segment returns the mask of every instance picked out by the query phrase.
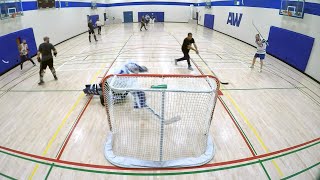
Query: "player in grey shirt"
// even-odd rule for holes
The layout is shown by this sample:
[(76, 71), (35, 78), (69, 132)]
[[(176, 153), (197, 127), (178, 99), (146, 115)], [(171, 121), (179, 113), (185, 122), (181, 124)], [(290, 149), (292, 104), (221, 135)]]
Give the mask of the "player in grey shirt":
[[(37, 58), (40, 63), (40, 73), (39, 71), (40, 77), (40, 82), (37, 84), (41, 85), (44, 84), (43, 78), (44, 74), (44, 71), (47, 67), (48, 65), (53, 75), (55, 80), (59, 80), (58, 79), (56, 75), (56, 72), (53, 66), (53, 60), (52, 51), (53, 51), (55, 57), (57, 54), (57, 52), (53, 45), (50, 43), (49, 42), (49, 37), (44, 37), (44, 43), (40, 44), (38, 51), (38, 53)], [(40, 57), (41, 54), (41, 59)]]

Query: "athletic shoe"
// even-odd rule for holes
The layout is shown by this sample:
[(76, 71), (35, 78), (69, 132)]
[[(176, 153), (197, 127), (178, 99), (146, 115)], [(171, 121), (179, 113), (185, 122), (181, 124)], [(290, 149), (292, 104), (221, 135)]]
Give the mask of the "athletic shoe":
[(175, 64), (176, 66), (177, 64), (177, 59), (174, 60)]
[(259, 69), (259, 72), (262, 72), (262, 69)]
[(254, 66), (252, 65), (250, 66), (248, 67), (250, 68), (254, 68)]
[(194, 69), (190, 66), (187, 68), (192, 71)]
[(40, 85), (44, 84), (44, 80), (43, 82), (42, 80), (37, 84)]

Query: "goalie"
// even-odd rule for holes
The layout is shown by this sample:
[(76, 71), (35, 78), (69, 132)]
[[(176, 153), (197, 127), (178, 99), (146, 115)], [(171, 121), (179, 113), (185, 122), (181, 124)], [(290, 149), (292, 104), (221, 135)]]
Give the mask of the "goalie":
[[(112, 95), (111, 96), (111, 103), (113, 104), (122, 103), (126, 98), (129, 92), (133, 97), (133, 108), (136, 109), (145, 109), (152, 113), (154, 115), (155, 115), (160, 122), (162, 118), (165, 124), (170, 124), (180, 120), (181, 118), (180, 116), (176, 116), (169, 119), (163, 119), (159, 114), (155, 112), (155, 110), (147, 105), (146, 100), (146, 96), (145, 92), (137, 90), (125, 91), (119, 91), (111, 90)], [(144, 66), (139, 66), (138, 64), (131, 62), (129, 62), (121, 67), (115, 74), (137, 74), (140, 72), (146, 72), (147, 68)], [(110, 83), (111, 87), (115, 85), (117, 88), (118, 86), (125, 87), (129, 89), (131, 88), (136, 89), (133, 87), (139, 87), (139, 84), (137, 80), (133, 78), (119, 78), (113, 77), (116, 79), (111, 79)], [(150, 88), (165, 89), (168, 87), (164, 84), (160, 85), (154, 85)], [(109, 88), (108, 84), (106, 88)]]
[[(137, 63), (130, 61), (121, 66), (121, 68), (117, 69), (114, 74), (136, 74), (142, 72), (146, 72), (148, 71), (147, 67), (138, 65)], [(129, 92), (125, 91), (126, 92), (118, 92), (112, 91), (112, 98), (113, 104), (115, 104), (120, 103), (124, 101)], [(102, 104), (104, 105), (104, 102), (103, 95), (100, 95), (100, 99)], [(130, 82), (127, 81), (122, 83), (136, 83), (132, 81), (131, 82)], [(133, 96), (136, 97), (136, 96), (134, 95), (138, 93), (132, 92)], [(106, 88), (109, 88), (108, 83), (106, 87)], [(109, 89), (105, 89), (107, 90)]]

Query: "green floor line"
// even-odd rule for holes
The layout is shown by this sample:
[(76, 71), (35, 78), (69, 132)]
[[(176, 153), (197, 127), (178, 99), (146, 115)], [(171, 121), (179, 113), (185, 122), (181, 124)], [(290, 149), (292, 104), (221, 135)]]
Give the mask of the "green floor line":
[[(238, 122), (234, 116), (231, 111), (221, 97), (219, 97), (220, 100), (226, 108), (226, 109), (230, 114), (234, 120), (236, 124), (237, 128), (238, 126), (240, 130), (246, 139), (250, 146), (254, 152), (255, 155), (257, 155), (257, 153), (254, 148), (249, 139), (243, 130)], [(269, 174), (261, 161), (259, 161), (259, 163), (263, 169), (265, 173), (269, 180), (271, 179), (269, 175)]]
[(17, 92), (17, 93), (24, 92), (79, 92), (84, 90), (8, 90), (10, 91), (6, 90), (0, 90), (0, 92), (4, 92), (8, 91), (9, 92), (14, 92), (12, 93)]
[(291, 88), (287, 87), (289, 88), (242, 88), (228, 89), (229, 88), (221, 89), (222, 90), (234, 91), (241, 90), (280, 90), (284, 89), (283, 90), (295, 89), (302, 88), (306, 88), (304, 87), (297, 87)]
[(236, 119), (229, 108), (221, 97), (219, 97), (219, 98), (223, 104), (226, 108), (227, 110), (235, 121), (237, 128), (238, 126), (240, 130), (245, 137), (247, 141), (254, 152), (256, 156), (257, 154), (257, 153), (254, 148), (249, 139), (245, 133)]
[(82, 168), (70, 167), (63, 165), (59, 165), (36, 160), (18, 155), (13, 154), (0, 150), (1, 153), (21, 159), (49, 166), (57, 167), (65, 169), (70, 169), (79, 171), (90, 172), (98, 173), (111, 174), (124, 175), (145, 176), (156, 176), (173, 175), (177, 175), (192, 174), (209, 172), (222, 170), (229, 169), (246, 166), (272, 160), (278, 158), (291, 154), (295, 153), (302, 150), (306, 149), (319, 144), (320, 142), (320, 141), (315, 143), (314, 143), (304, 147), (285, 153), (275, 156), (260, 160), (257, 160), (252, 162), (244, 163), (239, 165), (235, 165), (231, 166), (218, 168), (195, 171), (182, 172), (164, 173), (135, 173), (117, 172), (98, 170), (94, 170), (86, 169)]
[(259, 162), (263, 169), (269, 180), (271, 180), (271, 178), (265, 167), (261, 161), (259, 159)]
[(8, 179), (13, 180), (18, 180), (14, 178), (4, 174), (0, 172), (0, 176), (2, 176)]
[(289, 179), (302, 173), (309, 170), (309, 169), (313, 169), (311, 168), (318, 166), (320, 163), (320, 162), (317, 163), (311, 166), (296, 173), (281, 179), (282, 180), (284, 180)]
[(47, 180), (53, 168), (54, 164), (55, 163), (52, 163), (48, 172), (45, 178), (45, 180)]

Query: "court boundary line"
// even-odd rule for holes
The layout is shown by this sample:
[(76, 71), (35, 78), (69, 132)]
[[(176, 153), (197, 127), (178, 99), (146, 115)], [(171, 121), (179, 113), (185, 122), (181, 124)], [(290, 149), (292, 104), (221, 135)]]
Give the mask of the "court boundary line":
[[(215, 163), (211, 164), (207, 164), (206, 166), (191, 167), (181, 168), (164, 168), (152, 169), (130, 168), (121, 168), (114, 166), (96, 165), (80, 163), (67, 161), (57, 160), (52, 158), (48, 158), (40, 156), (35, 160), (34, 157), (29, 156), (25, 157), (21, 156), (21, 154), (15, 152), (11, 153), (0, 150), (0, 153), (6, 154), (14, 157), (20, 159), (50, 166), (53, 164), (53, 166), (68, 169), (72, 169), (77, 171), (94, 172), (98, 172), (95, 170), (85, 169), (69, 167), (70, 166), (74, 166), (81, 167), (98, 169), (126, 171), (126, 170), (135, 171), (135, 170), (140, 171), (144, 171), (167, 170), (175, 170), (194, 169), (198, 169), (218, 166), (223, 166), (232, 164), (245, 163), (243, 164), (237, 165), (230, 167), (223, 167), (219, 170), (223, 170), (227, 168), (233, 168), (246, 166), (259, 163), (259, 160), (263, 162), (268, 161), (289, 155), (310, 148), (319, 144), (320, 137), (316, 139), (311, 141), (305, 146), (299, 146), (294, 149), (290, 149), (293, 151), (277, 152), (275, 155), (275, 152), (256, 156), (256, 157), (245, 158), (236, 160), (220, 162)], [(99, 171), (106, 174), (111, 174), (113, 173), (121, 175), (129, 175), (134, 173), (129, 174), (118, 172), (113, 172)], [(177, 172), (183, 174), (194, 174), (198, 172), (194, 172), (189, 171), (185, 172)], [(153, 175), (161, 175), (160, 173), (156, 173)], [(135, 173), (138, 175), (145, 174), (141, 173)], [(177, 175), (176, 173), (169, 175)], [(29, 154), (24, 152), (23, 152), (23, 154)], [(318, 142), (314, 141), (318, 139)], [(254, 162), (248, 162), (252, 160)], [(60, 164), (54, 164), (55, 162)], [(59, 165), (63, 163), (65, 165)]]
[[(79, 118), (77, 118), (75, 126), (73, 126), (71, 131), (67, 136), (67, 137), (61, 147), (62, 147), (62, 148), (58, 155), (57, 159), (59, 160), (61, 157), (69, 141), (69, 140), (71, 137), (78, 123), (82, 117), (82, 116), (86, 110), (89, 104), (88, 102), (88, 104), (84, 109)], [(107, 73), (108, 73), (112, 66), (115, 62), (116, 61), (118, 56), (120, 55), (121, 51), (130, 40), (133, 35), (133, 33), (128, 39), (125, 44), (124, 44), (122, 48), (118, 53), (118, 55), (113, 61), (110, 65), (108, 69), (104, 74), (105, 77)], [(91, 100), (93, 96), (91, 96), (90, 100), (91, 102)], [(102, 80), (99, 82), (102, 83)]]

